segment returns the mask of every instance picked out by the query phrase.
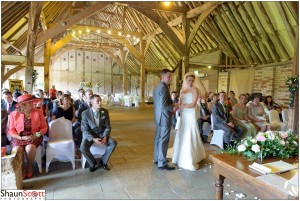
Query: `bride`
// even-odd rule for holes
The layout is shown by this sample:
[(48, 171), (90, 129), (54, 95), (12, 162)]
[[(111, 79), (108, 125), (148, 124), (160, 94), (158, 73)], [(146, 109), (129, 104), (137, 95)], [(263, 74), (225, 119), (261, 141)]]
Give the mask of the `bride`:
[(182, 168), (193, 171), (199, 168), (198, 166), (198, 162), (205, 158), (205, 152), (204, 147), (201, 140), (200, 135), (199, 129), (197, 123), (197, 118), (199, 111), (197, 108), (197, 102), (199, 94), (198, 89), (194, 85), (195, 79), (195, 75), (189, 71), (184, 77), (183, 87), (180, 92), (179, 105), (181, 109), (181, 116), (177, 132), (175, 138), (173, 148), (173, 155), (172, 162)]

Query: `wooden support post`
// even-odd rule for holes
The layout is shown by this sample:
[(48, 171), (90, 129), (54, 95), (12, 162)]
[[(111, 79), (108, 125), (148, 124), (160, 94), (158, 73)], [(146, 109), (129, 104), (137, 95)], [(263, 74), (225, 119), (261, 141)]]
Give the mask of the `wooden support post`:
[(28, 25), (27, 46), (27, 65), (25, 71), (25, 80), (24, 87), (27, 92), (28, 90), (28, 93), (32, 93), (33, 89), (32, 77), (34, 60), (34, 56), (36, 43), (37, 35), (37, 31), (39, 23), (40, 16), (42, 9), (43, 2), (31, 2), (30, 5), (29, 16)]
[(144, 40), (141, 40), (140, 45), (141, 55), (143, 55), (142, 61), (140, 63), (141, 68), (140, 69), (140, 94), (141, 100), (140, 98), (141, 103), (141, 107), (144, 103), (145, 99), (145, 84), (146, 80), (145, 75), (145, 58), (144, 53), (145, 47)]
[(127, 63), (124, 63), (123, 74), (123, 89), (124, 95), (127, 95), (127, 76), (128, 72)]
[(189, 47), (190, 49), (188, 42), (190, 35), (190, 20), (184, 16), (183, 15), (182, 21), (184, 34), (182, 35), (186, 36), (184, 38), (184, 53), (182, 61), (182, 79), (184, 79), (184, 75), (188, 72), (189, 64)]
[(51, 43), (51, 39), (49, 39), (46, 43), (45, 41), (44, 54), (44, 91), (47, 92), (49, 91), (50, 79), (49, 80), (50, 75), (49, 74), (50, 60), (51, 56), (50, 55)]
[[(293, 109), (293, 112), (292, 117), (293, 115), (292, 124), (292, 128), (293, 132), (299, 135), (299, 88), (295, 93)], [(297, 75), (299, 71), (299, 28), (298, 26), (296, 33), (294, 53), (293, 72), (293, 76)]]

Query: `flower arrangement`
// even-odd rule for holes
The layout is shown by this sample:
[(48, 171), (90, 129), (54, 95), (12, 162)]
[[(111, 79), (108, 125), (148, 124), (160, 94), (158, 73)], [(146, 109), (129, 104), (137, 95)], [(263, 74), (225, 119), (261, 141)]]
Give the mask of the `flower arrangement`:
[(291, 131), (268, 131), (264, 133), (260, 131), (255, 138), (248, 137), (244, 139), (234, 147), (232, 146), (228, 147), (227, 150), (230, 153), (237, 153), (242, 155), (252, 160), (259, 158), (271, 157), (288, 158), (294, 156), (298, 156), (299, 152), (298, 145), (298, 136)]
[(287, 77), (286, 82), (287, 87), (288, 85), (288, 89), (290, 93), (289, 103), (289, 107), (292, 108), (294, 103), (294, 99), (295, 93), (298, 89), (299, 83), (299, 79), (297, 74), (295, 77)]
[(79, 86), (80, 84), (80, 88), (85, 88), (83, 87), (89, 88), (93, 87), (92, 86), (91, 82), (80, 82)]

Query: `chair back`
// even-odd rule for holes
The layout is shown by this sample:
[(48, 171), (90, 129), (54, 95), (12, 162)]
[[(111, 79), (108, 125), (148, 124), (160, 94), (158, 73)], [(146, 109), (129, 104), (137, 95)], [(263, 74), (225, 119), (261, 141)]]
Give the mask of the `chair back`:
[(283, 122), (288, 122), (289, 118), (288, 120), (288, 114), (290, 109), (283, 109), (282, 112), (282, 118)]
[(279, 122), (280, 124), (281, 121), (279, 117), (279, 114), (277, 110), (270, 110), (269, 115), (270, 124), (271, 123)]
[(211, 119), (211, 130), (215, 130), (213, 128), (214, 122), (214, 118), (213, 113), (210, 115)]
[(62, 140), (71, 139), (73, 138), (72, 131), (72, 124), (70, 120), (66, 119), (63, 117), (61, 117), (50, 122), (49, 127), (49, 142), (52, 141)]

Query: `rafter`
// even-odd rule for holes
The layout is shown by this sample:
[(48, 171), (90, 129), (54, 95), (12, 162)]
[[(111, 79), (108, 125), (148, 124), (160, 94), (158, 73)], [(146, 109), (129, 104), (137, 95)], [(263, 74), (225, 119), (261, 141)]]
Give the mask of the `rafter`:
[(111, 2), (100, 2), (102, 3), (97, 3), (85, 9), (81, 12), (69, 18), (65, 21), (57, 25), (38, 35), (37, 44), (36, 43), (37, 46), (42, 44), (48, 40), (49, 39), (54, 37), (60, 33), (61, 33), (71, 26), (84, 19), (92, 15), (101, 9), (102, 9), (107, 6)]
[(184, 46), (183, 44), (171, 28), (165, 21), (165, 19), (161, 18), (158, 14), (152, 11), (146, 10), (139, 8), (134, 8), (137, 10), (141, 13), (148, 17), (148, 18), (152, 20), (156, 23), (157, 23), (159, 27), (163, 30), (166, 35), (174, 44), (178, 51), (182, 54), (184, 53)]
[[(179, 13), (184, 13), (188, 12), (188, 9), (186, 7), (170, 6), (169, 7), (164, 5), (163, 6), (163, 2), (146, 2), (148, 1), (142, 2), (137, 2), (134, 1), (130, 2), (124, 2), (125, 3), (130, 6), (134, 8), (137, 8), (148, 9), (166, 12)], [(122, 3), (123, 5), (123, 1)]]

